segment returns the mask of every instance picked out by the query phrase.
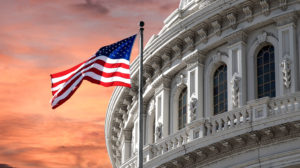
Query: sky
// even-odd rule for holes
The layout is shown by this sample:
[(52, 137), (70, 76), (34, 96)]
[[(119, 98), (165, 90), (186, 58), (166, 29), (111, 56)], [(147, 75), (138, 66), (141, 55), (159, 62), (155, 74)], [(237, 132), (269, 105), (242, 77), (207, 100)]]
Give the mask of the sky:
[[(174, 10), (178, 7), (179, 0), (40, 0), (0, 0), (0, 138), (0, 168), (12, 167), (17, 168), (110, 168), (111, 164), (106, 150), (104, 132), (106, 110), (114, 87), (107, 88), (85, 81), (71, 98), (65, 103), (53, 111), (50, 106), (51, 92), (50, 74), (65, 70), (89, 58), (102, 46), (113, 43), (137, 33), (139, 20), (145, 20), (145, 36), (146, 42), (153, 34), (157, 34), (163, 25), (163, 20)], [(131, 63), (138, 54), (138, 41), (136, 41), (132, 54)]]

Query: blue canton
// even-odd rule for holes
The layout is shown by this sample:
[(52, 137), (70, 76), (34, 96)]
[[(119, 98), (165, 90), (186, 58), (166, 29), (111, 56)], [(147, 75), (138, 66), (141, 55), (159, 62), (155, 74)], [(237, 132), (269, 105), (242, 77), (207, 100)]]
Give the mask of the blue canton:
[(108, 57), (111, 59), (127, 59), (129, 62), (130, 58), (131, 52), (133, 46), (134, 40), (135, 42), (136, 35), (134, 35), (130, 37), (113, 44), (100, 48), (96, 54), (96, 56), (99, 56), (103, 55)]

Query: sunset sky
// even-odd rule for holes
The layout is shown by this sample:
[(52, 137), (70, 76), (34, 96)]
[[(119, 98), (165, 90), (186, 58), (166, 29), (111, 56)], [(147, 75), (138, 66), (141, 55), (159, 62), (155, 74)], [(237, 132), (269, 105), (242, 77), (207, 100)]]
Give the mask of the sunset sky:
[[(179, 0), (0, 0), (0, 110), (0, 167), (10, 166), (16, 168), (110, 168), (111, 166), (106, 150), (104, 134), (104, 125), (107, 106), (114, 87), (107, 88), (85, 81), (73, 96), (64, 104), (53, 111), (49, 102), (51, 98), (50, 81), (50, 74), (65, 70), (85, 60), (91, 56), (102, 46), (113, 43), (138, 32), (138, 24), (140, 20), (145, 20), (145, 36), (147, 41), (153, 34), (157, 34), (163, 25), (163, 20), (179, 5)], [(138, 55), (138, 41), (135, 42), (131, 61)]]

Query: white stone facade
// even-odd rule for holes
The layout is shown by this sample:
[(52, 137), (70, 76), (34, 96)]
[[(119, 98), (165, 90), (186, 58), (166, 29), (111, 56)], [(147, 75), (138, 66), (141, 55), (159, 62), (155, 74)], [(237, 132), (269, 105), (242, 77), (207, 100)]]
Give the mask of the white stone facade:
[[(291, 168), (300, 167), (300, 58), (300, 0), (181, 0), (179, 7), (164, 21), (165, 25), (158, 35), (153, 35), (145, 47), (144, 66), (144, 117), (144, 167), (176, 168), (203, 167), (215, 168), (228, 167), (273, 167), (277, 168), (286, 167)], [(132, 88), (117, 87), (112, 95), (107, 112), (105, 128), (106, 144), (113, 167), (128, 168), (135, 168), (137, 163), (138, 133), (138, 106), (137, 102), (138, 80), (138, 57), (131, 66), (132, 78)], [(274, 46), (275, 97), (266, 97), (258, 98), (258, 87), (257, 56), (264, 46)], [(214, 88), (214, 74), (220, 65), (227, 65), (227, 110), (222, 113), (215, 115)], [(187, 89), (186, 126), (179, 130), (179, 100), (183, 89)]]

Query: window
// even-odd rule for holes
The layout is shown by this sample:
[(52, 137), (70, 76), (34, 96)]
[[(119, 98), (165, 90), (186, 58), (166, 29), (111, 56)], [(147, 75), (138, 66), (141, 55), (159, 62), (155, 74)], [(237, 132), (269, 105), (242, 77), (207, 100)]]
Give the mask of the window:
[(263, 47), (259, 52), (257, 56), (257, 92), (258, 98), (267, 97), (265, 96), (274, 97), (276, 96), (275, 79), (275, 68), (274, 51), (274, 47), (270, 45)]
[(215, 72), (213, 78), (213, 96), (214, 110), (214, 114), (216, 115), (224, 112), (227, 111), (227, 66), (224, 64), (223, 63)]
[(187, 120), (187, 90), (185, 87), (181, 93), (179, 97), (179, 106), (178, 111), (179, 109), (178, 118), (178, 128), (179, 130), (185, 127)]

